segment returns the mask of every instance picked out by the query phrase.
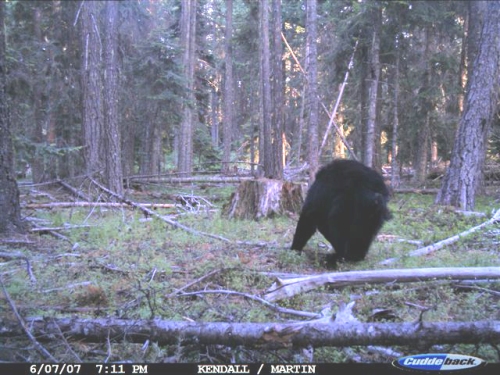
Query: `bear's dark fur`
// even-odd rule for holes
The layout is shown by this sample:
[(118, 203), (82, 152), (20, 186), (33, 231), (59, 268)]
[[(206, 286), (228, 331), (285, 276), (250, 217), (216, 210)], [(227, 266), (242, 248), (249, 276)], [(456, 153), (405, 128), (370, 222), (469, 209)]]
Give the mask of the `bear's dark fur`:
[(328, 267), (334, 267), (337, 260), (359, 261), (364, 259), (373, 240), (385, 221), (392, 217), (386, 205), (389, 199), (389, 192), (380, 174), (359, 162), (351, 160), (336, 160), (325, 166), (316, 174), (316, 178), (309, 190), (297, 225), (291, 249), (301, 251), (307, 242), (317, 230), (330, 242), (336, 253), (327, 257)]

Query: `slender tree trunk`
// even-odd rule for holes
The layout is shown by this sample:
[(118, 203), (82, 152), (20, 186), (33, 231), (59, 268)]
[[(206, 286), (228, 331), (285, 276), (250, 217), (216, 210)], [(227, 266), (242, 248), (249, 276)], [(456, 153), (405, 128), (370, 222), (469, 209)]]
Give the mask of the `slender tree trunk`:
[(306, 7), (306, 26), (307, 34), (308, 56), (307, 58), (309, 63), (308, 68), (308, 107), (309, 112), (308, 135), (308, 146), (307, 150), (308, 154), (309, 170), (309, 180), (310, 184), (314, 181), (315, 175), (319, 165), (318, 154), (319, 147), (318, 126), (318, 108), (317, 75), (317, 20), (317, 0), (307, 0)]
[[(488, 133), (497, 110), (500, 52), (500, 2), (488, 2), (477, 50), (472, 70), (469, 74), (465, 99), (465, 106), (456, 138), (449, 167), (445, 176), (442, 187), (436, 199), (436, 203), (455, 206), (467, 210), (473, 210), (475, 205), (475, 197), (484, 161)], [(470, 13), (471, 20), (481, 15), (477, 13)]]
[(364, 148), (364, 156), (363, 163), (371, 168), (374, 164), (375, 143), (376, 139), (377, 102), (379, 85), (380, 71), (380, 36), (381, 14), (381, 9), (378, 7), (373, 10), (374, 14), (374, 25), (370, 55), (370, 66), (368, 104), (368, 116), (367, 120), (365, 141)]
[(211, 112), (210, 114), (211, 118), (211, 135), (212, 145), (215, 149), (219, 147), (219, 106), (218, 93), (216, 88), (212, 88), (210, 92)]
[[(479, 47), (482, 29), (484, 24), (488, 1), (468, 1), (469, 9), (469, 14), (474, 14), (469, 20), (469, 36), (467, 46), (467, 58), (468, 62), (467, 71), (467, 76), (469, 80), (474, 69), (474, 62)], [(476, 194), (484, 192), (484, 174), (479, 172), (476, 183)], [(486, 153), (481, 156), (482, 160), (478, 162), (482, 167)]]
[(302, 90), (301, 100), (300, 105), (300, 110), (296, 128), (297, 128), (296, 133), (294, 139), (296, 143), (296, 150), (295, 155), (296, 153), (295, 159), (296, 157), (295, 164), (300, 166), (302, 154), (302, 143), (304, 123), (304, 116), (306, 103), (307, 83), (308, 82), (304, 82), (304, 86)]
[(416, 151), (414, 161), (415, 161), (414, 166), (415, 172), (413, 180), (417, 183), (422, 183), (425, 181), (427, 170), (430, 141), (430, 117), (432, 109), (430, 94), (432, 82), (432, 65), (429, 63), (431, 47), (431, 40), (429, 27), (426, 27), (423, 31), (423, 39), (424, 49), (422, 57), (423, 70), (423, 75), (421, 79), (422, 85), (419, 91), (418, 103), (419, 107), (419, 116), (420, 121), (417, 136)]
[(232, 52), (232, 0), (226, 0), (226, 18), (225, 41), (225, 66), (224, 89), (224, 102), (223, 125), (224, 129), (222, 166), (222, 172), (226, 174), (229, 170), (229, 166), (231, 149), (233, 118), (233, 106), (234, 102), (233, 91), (233, 71), (232, 67), (233, 63)]
[(134, 167), (136, 156), (135, 144), (136, 134), (136, 128), (134, 122), (129, 119), (133, 118), (133, 112), (131, 108), (125, 108), (124, 110), (122, 130), (122, 169), (124, 177), (128, 177), (134, 173)]
[(5, 3), (3, 0), (0, 4), (0, 213), (0, 235), (15, 232), (20, 233), (24, 232), (24, 227), (22, 222), (20, 213), (19, 194), (14, 172), (13, 161), (13, 150), (10, 129), (10, 124), (7, 107), (6, 80), (6, 52), (5, 29), (4, 23), (5, 15)]
[[(396, 56), (396, 60), (394, 69), (393, 84), (394, 95), (393, 106), (393, 120), (392, 149), (391, 172), (391, 187), (394, 189), (398, 188), (400, 184), (399, 165), (398, 145), (399, 137), (399, 115), (398, 111), (399, 107), (398, 105), (399, 99), (399, 79), (400, 57), (400, 52), (397, 44), (395, 50)], [(399, 42), (396, 38), (396, 44)]]
[[(43, 128), (43, 120), (44, 122), (42, 103), (42, 84), (43, 80), (40, 76), (40, 70), (35, 70), (34, 74), (33, 97), (34, 124), (32, 138), (36, 145), (35, 153), (30, 161), (32, 172), (32, 179), (34, 183), (39, 183), (43, 181), (44, 177), (44, 164), (42, 155), (40, 155), (37, 149), (44, 143)], [(33, 30), (36, 43), (42, 43), (42, 37), (40, 24), (41, 20), (41, 14), (40, 3), (34, 4), (33, 11)]]
[(284, 106), (285, 108), (284, 97), (283, 70), (283, 59), (282, 28), (281, 0), (272, 0), (273, 18), (273, 37), (272, 60), (271, 88), (272, 96), (272, 160), (272, 168), (271, 177), (275, 179), (283, 179), (283, 159), (284, 155), (283, 151), (284, 125)]
[(81, 54), (82, 58), (81, 62), (82, 82), (82, 123), (84, 139), (83, 150), (87, 173), (91, 174), (103, 170), (105, 164), (101, 157), (104, 155), (103, 134), (103, 109), (102, 84), (101, 74), (103, 46), (99, 33), (99, 28), (98, 17), (101, 3), (97, 1), (85, 1), (82, 5), (81, 16), (81, 44), (82, 50)]
[(184, 68), (184, 75), (187, 83), (185, 96), (186, 100), (183, 106), (181, 123), (178, 140), (178, 171), (186, 175), (190, 175), (192, 171), (193, 153), (193, 136), (195, 116), (194, 76), (196, 55), (195, 51), (196, 19), (196, 0), (186, 0), (182, 1), (181, 20), (181, 44), (184, 49), (182, 61)]
[(118, 70), (118, 9), (119, 3), (114, 1), (107, 1), (105, 7), (105, 29), (104, 74), (103, 80), (104, 86), (104, 117), (105, 171), (106, 186), (111, 190), (121, 196), (123, 195), (123, 176), (121, 154), (121, 136), (119, 123), (120, 123), (118, 103), (118, 89), (119, 83)]
[(272, 138), (272, 107), (271, 84), (270, 42), (269, 39), (269, 4), (268, 0), (262, 0), (260, 3), (260, 40), (261, 46), (260, 51), (261, 75), (260, 79), (261, 95), (261, 104), (262, 122), (260, 135), (262, 139), (261, 147), (259, 151), (259, 155), (260, 161), (263, 165), (263, 170), (265, 178), (272, 178), (273, 161)]
[(161, 129), (158, 122), (158, 118), (159, 106), (157, 102), (147, 104), (144, 108), (145, 114), (145, 122), (140, 137), (141, 141), (139, 169), (139, 173), (143, 175), (151, 175), (160, 173), (161, 169), (162, 149), (162, 138)]

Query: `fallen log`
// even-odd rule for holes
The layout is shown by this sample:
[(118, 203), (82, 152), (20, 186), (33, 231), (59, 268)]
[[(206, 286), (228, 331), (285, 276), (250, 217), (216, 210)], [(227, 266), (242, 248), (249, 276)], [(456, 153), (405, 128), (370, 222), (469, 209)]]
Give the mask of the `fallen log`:
[(78, 190), (67, 183), (61, 180), (57, 180), (58, 183), (62, 186), (68, 190), (74, 195), (79, 198), (89, 202), (91, 201), (90, 197), (81, 191)]
[[(152, 320), (127, 320), (112, 318), (98, 318), (94, 319), (33, 317), (25, 319), (25, 324), (40, 342), (63, 336), (79, 342), (105, 342), (109, 340), (114, 342), (143, 343), (148, 340), (159, 345), (214, 345), (256, 347), (262, 349), (275, 349), (295, 347), (337, 347), (377, 345), (387, 346), (400, 345), (424, 345), (429, 346), (439, 344), (483, 344), (500, 342), (500, 321), (456, 322), (377, 323), (369, 323), (349, 322), (340, 324), (330, 320), (294, 323), (237, 323), (169, 321), (156, 319)], [(11, 320), (0, 318), (0, 337), (10, 337), (19, 335), (24, 333), (19, 325)]]
[(115, 198), (128, 205), (137, 208), (148, 215), (155, 217), (167, 223), (176, 228), (181, 229), (195, 235), (200, 235), (205, 236), (219, 240), (227, 243), (231, 243), (232, 241), (224, 237), (200, 231), (198, 231), (179, 223), (167, 217), (160, 215), (157, 213), (146, 207), (144, 207), (137, 203), (123, 197), (105, 187), (93, 179), (90, 180), (102, 190)]
[[(84, 207), (95, 207), (118, 208), (126, 207), (133, 208), (129, 204), (116, 202), (86, 202), (79, 201), (75, 202), (64, 202), (42, 203), (30, 203), (21, 205), (22, 208), (37, 209), (65, 208)], [(144, 207), (155, 209), (158, 208), (171, 208), (182, 207), (182, 204), (171, 204), (149, 203), (138, 203), (139, 206)]]
[(397, 188), (399, 189), (394, 189), (393, 192), (397, 194), (419, 194), (426, 195), (424, 194), (432, 195), (437, 194), (439, 190), (440, 189), (428, 189), (408, 188)]
[(413, 282), (417, 282), (429, 280), (441, 280), (445, 279), (458, 280), (479, 280), (500, 279), (500, 267), (449, 267), (445, 268), (396, 269), (361, 271), (341, 272), (329, 273), (289, 279), (282, 279), (278, 278), (265, 295), (264, 299), (271, 302), (287, 298), (327, 285), (337, 287), (378, 283)]
[[(422, 248), (411, 251), (405, 256), (422, 256), (427, 255), (444, 247), (456, 242), (465, 237), (487, 226), (500, 222), (500, 209), (497, 209), (493, 215), (492, 218), (478, 225), (458, 234), (438, 242)], [(401, 258), (396, 257), (394, 258), (390, 258), (383, 261), (379, 262), (379, 264), (384, 265), (390, 264), (395, 262)]]
[(125, 181), (127, 184), (135, 181), (143, 183), (170, 183), (174, 184), (201, 183), (219, 183), (223, 184), (234, 183), (239, 183), (247, 180), (251, 180), (255, 177), (243, 176), (203, 176), (181, 177), (175, 177), (169, 176), (162, 175), (158, 176), (131, 176), (126, 178)]

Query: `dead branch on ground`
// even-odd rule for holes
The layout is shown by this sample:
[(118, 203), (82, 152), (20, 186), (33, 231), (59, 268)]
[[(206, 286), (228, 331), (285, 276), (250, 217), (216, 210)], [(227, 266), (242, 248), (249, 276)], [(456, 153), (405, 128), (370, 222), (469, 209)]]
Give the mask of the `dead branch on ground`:
[[(72, 318), (49, 319), (41, 317), (35, 317), (25, 319), (33, 334), (44, 338), (59, 337), (61, 332), (74, 340), (89, 342), (105, 342), (109, 338), (114, 342), (143, 343), (147, 340), (162, 345), (214, 345), (256, 347), (263, 349), (275, 349), (312, 346), (317, 347), (339, 347), (377, 345), (387, 346), (400, 345), (408, 345), (413, 346), (417, 343), (429, 346), (437, 344), (473, 344), (498, 343), (500, 339), (500, 321), (456, 322), (380, 323), (368, 323), (348, 322), (343, 324), (321, 321), (293, 323), (277, 323), (273, 322), (259, 323), (189, 322), (159, 320), (130, 320), (111, 318), (84, 319)], [(1, 318), (2, 329), (0, 336), (11, 336), (20, 334), (19, 326)]]
[(13, 259), (21, 259), (25, 261), (26, 262), (26, 266), (27, 272), (30, 278), (31, 283), (35, 284), (37, 280), (33, 273), (30, 261), (24, 254), (20, 253), (0, 252), (0, 258)]
[[(21, 207), (23, 208), (36, 209), (47, 208), (45, 209), (60, 208), (88, 207), (95, 207), (118, 208), (127, 207), (131, 206), (125, 203), (111, 202), (84, 202), (78, 201), (76, 202), (64, 202), (42, 203), (36, 203), (22, 204)], [(159, 208), (170, 208), (183, 207), (179, 204), (170, 204), (148, 203), (135, 203), (140, 206), (154, 209)]]
[(397, 188), (399, 189), (394, 189), (393, 192), (399, 194), (420, 194), (424, 195), (428, 194), (429, 195), (433, 195), (438, 193), (439, 189), (429, 189), (409, 188)]
[(148, 215), (155, 217), (171, 225), (176, 228), (181, 229), (195, 235), (199, 235), (208, 237), (212, 238), (228, 243), (232, 243), (232, 241), (224, 237), (200, 231), (195, 230), (191, 228), (179, 223), (164, 216), (158, 214), (154, 211), (148, 208), (142, 206), (125, 198), (120, 196), (114, 192), (105, 187), (96, 181), (94, 179), (90, 178), (91, 181), (103, 191), (121, 201), (142, 211)]
[(73, 229), (84, 228), (88, 228), (93, 227), (90, 225), (65, 225), (61, 227), (35, 227), (31, 229), (31, 232), (39, 232), (56, 231), (60, 231)]
[(268, 301), (275, 301), (286, 298), (318, 288), (327, 285), (335, 287), (339, 287), (357, 285), (363, 285), (367, 283), (419, 282), (429, 280), (440, 280), (444, 279), (461, 280), (479, 280), (500, 279), (500, 267), (449, 267), (447, 268), (394, 269), (362, 271), (340, 272), (331, 273), (288, 279), (279, 279), (273, 284), (264, 297)]
[(38, 351), (46, 358), (56, 363), (58, 362), (36, 339), (28, 327), (23, 319), (20, 315), (5, 286), (1, 277), (0, 278), (0, 284), (2, 288), (5, 298), (8, 302), (21, 328), (23, 333), (27, 335), (29, 339), (32, 343), (37, 351)]
[[(497, 209), (492, 218), (479, 225), (469, 229), (463, 232), (451, 237), (428, 246), (412, 251), (404, 256), (418, 256), (427, 255), (433, 252), (441, 249), (453, 243), (454, 243), (467, 236), (489, 225), (494, 224), (500, 221), (500, 209)], [(378, 264), (385, 265), (395, 262), (401, 258), (396, 257), (387, 259)]]
[(200, 290), (202, 291), (186, 292), (182, 292), (177, 295), (181, 297), (191, 296), (195, 295), (214, 294), (231, 295), (243, 297), (262, 304), (272, 310), (281, 314), (285, 314), (307, 318), (312, 318), (317, 319), (321, 318), (321, 314), (308, 312), (285, 308), (279, 306), (269, 302), (262, 298), (251, 294), (240, 292), (228, 290)]
[(73, 187), (67, 183), (61, 180), (57, 180), (58, 185), (59, 184), (68, 190), (75, 196), (88, 202), (92, 201), (91, 200), (89, 196)]
[(246, 180), (252, 180), (254, 177), (242, 176), (234, 176), (230, 177), (224, 176), (203, 176), (181, 177), (172, 177), (169, 175), (152, 175), (150, 176), (130, 176), (125, 179), (127, 184), (129, 184), (135, 181), (142, 182), (142, 183), (146, 182), (157, 183), (161, 182), (166, 183), (176, 183), (178, 184), (187, 183), (239, 183)]

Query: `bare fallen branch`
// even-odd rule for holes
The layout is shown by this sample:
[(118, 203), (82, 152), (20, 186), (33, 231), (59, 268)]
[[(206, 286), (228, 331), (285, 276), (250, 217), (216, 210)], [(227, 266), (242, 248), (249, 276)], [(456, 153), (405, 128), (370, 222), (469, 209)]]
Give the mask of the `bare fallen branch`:
[(231, 269), (222, 268), (224, 269), (216, 269), (208, 273), (197, 279), (192, 281), (180, 288), (176, 290), (172, 293), (166, 296), (168, 298), (174, 297), (176, 295), (180, 294), (186, 289), (213, 276), (213, 275), (228, 271)]
[[(489, 225), (494, 224), (500, 221), (500, 208), (494, 214), (492, 218), (479, 225), (469, 229), (463, 232), (451, 237), (428, 246), (412, 251), (404, 256), (418, 256), (427, 255), (444, 247), (456, 242), (461, 239)], [(396, 257), (387, 259), (378, 264), (385, 265), (390, 264), (400, 259), (401, 258)]]
[(72, 229), (85, 228), (89, 228), (92, 226), (90, 225), (65, 225), (61, 227), (36, 227), (31, 229), (31, 232), (37, 232), (56, 231), (67, 230)]
[[(116, 208), (129, 207), (130, 205), (125, 203), (111, 202), (83, 202), (80, 201), (76, 202), (64, 202), (42, 203), (36, 203), (22, 204), (21, 208), (38, 209), (64, 208), (85, 207), (97, 207)], [(170, 204), (148, 203), (135, 203), (139, 206), (155, 209), (156, 208), (170, 208), (183, 207), (179, 204)]]
[(22, 317), (20, 315), (5, 286), (1, 277), (0, 278), (0, 284), (2, 288), (5, 298), (8, 302), (19, 324), (17, 328), (21, 327), (23, 333), (27, 335), (29, 339), (32, 343), (37, 351), (38, 351), (46, 358), (54, 362), (58, 362), (36, 339), (32, 333), (31, 333)]
[[(48, 228), (44, 228), (44, 230), (38, 230), (38, 232), (42, 232), (47, 233), (56, 238), (60, 239), (69, 243), (73, 245), (74, 247), (74, 245), (69, 238), (61, 234), (56, 231), (52, 230)], [(37, 231), (37, 230), (39, 227), (35, 225), (31, 230), (32, 231)]]
[(27, 272), (30, 278), (30, 281), (34, 284), (35, 284), (37, 280), (33, 273), (30, 261), (24, 254), (20, 253), (0, 252), (0, 258), (13, 259), (21, 259), (25, 261), (26, 263)]
[(500, 267), (449, 267), (447, 268), (396, 269), (386, 270), (354, 271), (348, 272), (340, 272), (315, 275), (290, 279), (279, 279), (273, 284), (264, 297), (268, 301), (274, 301), (286, 298), (327, 285), (338, 287), (378, 283), (415, 282), (430, 280), (440, 280), (444, 279), (461, 280), (477, 280), (500, 279)]
[(202, 291), (188, 292), (183, 292), (178, 295), (181, 296), (188, 296), (208, 294), (216, 294), (231, 295), (243, 297), (260, 303), (264, 305), (274, 311), (279, 313), (291, 315), (298, 316), (306, 318), (312, 318), (316, 319), (321, 318), (321, 314), (308, 312), (285, 308), (279, 306), (269, 302), (262, 298), (255, 295), (250, 294), (241, 292), (226, 290), (200, 290)]
[(86, 200), (84, 201), (90, 202), (91, 200), (89, 196), (73, 187), (67, 183), (61, 180), (57, 180), (58, 183), (62, 186), (68, 190), (74, 195), (81, 199)]
[(409, 188), (397, 188), (399, 189), (394, 189), (393, 192), (399, 194), (414, 194), (431, 195), (438, 194), (436, 193), (440, 190), (436, 189), (427, 189)]
[(224, 237), (200, 231), (195, 230), (159, 214), (152, 210), (142, 206), (123, 197), (119, 196), (119, 195), (103, 186), (95, 180), (91, 178), (91, 181), (102, 190), (107, 193), (119, 200), (144, 212), (149, 215), (157, 218), (175, 227), (186, 231), (192, 234), (205, 236), (219, 240), (227, 243), (231, 243), (232, 241)]
[[(293, 347), (306, 347), (310, 345), (314, 347), (332, 346), (343, 347), (358, 345), (364, 346), (371, 345), (391, 346), (396, 345), (414, 345), (457, 344), (498, 343), (500, 339), (500, 321), (409, 323), (353, 323), (337, 324), (330, 321), (291, 323), (243, 323), (166, 321), (157, 319), (149, 320), (128, 320), (112, 318), (83, 319), (73, 318), (49, 319), (41, 317), (26, 318), (32, 335), (39, 335), (47, 340), (52, 336), (59, 337), (62, 331), (65, 337), (75, 340), (90, 342), (106, 342), (107, 338), (114, 342), (143, 343), (147, 340), (162, 345), (214, 345), (256, 347), (263, 349), (276, 349)], [(19, 326), (2, 318), (0, 336), (11, 336), (19, 334)]]
[(132, 181), (164, 183), (178, 183), (176, 184), (185, 183), (239, 183), (246, 180), (252, 180), (254, 177), (242, 176), (236, 176), (232, 177), (222, 176), (203, 176), (181, 177), (172, 177), (169, 175), (151, 175), (149, 176), (131, 176), (124, 179), (127, 181)]

